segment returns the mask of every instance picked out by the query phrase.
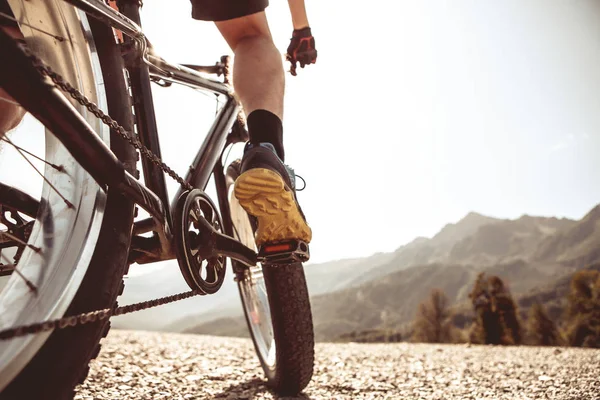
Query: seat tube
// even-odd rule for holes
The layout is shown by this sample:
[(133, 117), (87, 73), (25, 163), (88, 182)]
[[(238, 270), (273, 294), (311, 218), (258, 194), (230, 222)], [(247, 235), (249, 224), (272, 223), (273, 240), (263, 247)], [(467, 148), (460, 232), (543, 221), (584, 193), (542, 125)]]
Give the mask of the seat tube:
[[(157, 156), (162, 159), (160, 147), (149, 73), (149, 67), (139, 56), (125, 64), (129, 74), (138, 135), (141, 143), (148, 148)], [(165, 206), (165, 210), (169, 210), (169, 202), (164, 173), (160, 167), (142, 156), (142, 165), (146, 186), (158, 196)], [(141, 0), (116, 0), (119, 11), (141, 27), (139, 10), (142, 4)], [(132, 44), (133, 39), (124, 36), (125, 45)], [(167, 220), (171, 225), (171, 215), (167, 211)]]

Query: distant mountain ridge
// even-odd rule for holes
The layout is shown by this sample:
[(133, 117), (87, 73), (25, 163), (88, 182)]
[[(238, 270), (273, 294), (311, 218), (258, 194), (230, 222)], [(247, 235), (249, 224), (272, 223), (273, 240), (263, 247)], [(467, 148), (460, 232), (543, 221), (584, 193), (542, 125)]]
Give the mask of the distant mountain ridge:
[(562, 264), (567, 265), (579, 264), (583, 263), (590, 264), (600, 258), (600, 205), (596, 205), (582, 220), (566, 229), (561, 230), (554, 235), (547, 237), (537, 248), (534, 257), (540, 260), (556, 260)]
[(488, 266), (500, 263), (507, 263), (520, 259), (529, 261), (532, 257), (531, 252), (539, 243), (558, 232), (575, 225), (576, 221), (564, 218), (534, 217), (525, 215), (515, 220), (501, 219), (485, 216), (472, 211), (456, 223), (446, 225), (431, 239), (419, 238), (408, 244), (397, 249), (393, 258), (386, 264), (371, 270), (367, 276), (362, 276), (356, 279), (352, 284), (360, 284), (370, 280), (379, 278), (398, 270), (418, 265), (426, 265), (436, 263), (443, 263)]

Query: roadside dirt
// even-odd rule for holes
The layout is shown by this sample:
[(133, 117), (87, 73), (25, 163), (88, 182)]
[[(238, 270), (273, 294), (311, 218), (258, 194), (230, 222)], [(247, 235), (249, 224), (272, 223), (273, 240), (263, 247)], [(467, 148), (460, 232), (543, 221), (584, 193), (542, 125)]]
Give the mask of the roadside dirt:
[[(335, 344), (319, 343), (316, 348), (316, 362), (313, 380), (302, 394), (295, 399), (507, 399), (600, 399), (600, 350), (563, 348), (477, 346), (459, 345), (393, 344)], [(103, 342), (103, 350), (91, 366), (89, 377), (78, 389), (75, 399), (284, 399), (268, 390), (251, 342), (245, 339), (113, 330)]]

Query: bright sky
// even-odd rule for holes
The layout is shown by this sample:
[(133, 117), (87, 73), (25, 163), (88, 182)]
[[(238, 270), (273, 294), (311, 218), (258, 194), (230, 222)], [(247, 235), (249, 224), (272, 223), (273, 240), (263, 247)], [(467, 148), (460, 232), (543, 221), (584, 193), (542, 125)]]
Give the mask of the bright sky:
[[(298, 196), (314, 232), (311, 263), (367, 255), (380, 251), (391, 251), (419, 236), (432, 236), (448, 222), (455, 222), (471, 211), (503, 218), (516, 218), (523, 214), (580, 218), (600, 201), (600, 7), (598, 0), (408, 1), (375, 0), (360, 7), (341, 0), (305, 0), (319, 53), (317, 64), (300, 71), (297, 77), (286, 74), (285, 144), (287, 161), (309, 184)], [(159, 53), (172, 62), (211, 64), (230, 51), (213, 24), (191, 20), (188, 0), (164, 2), (147, 0), (143, 10), (144, 29)], [(154, 86), (164, 160), (184, 174), (211, 123), (215, 110), (215, 99), (178, 86), (165, 89)], [(283, 54), (287, 48), (292, 28), (286, 0), (273, 1), (267, 10), (275, 43)], [(25, 191), (35, 192), (24, 181)], [(173, 195), (175, 182), (168, 187)], [(27, 120), (25, 130), (34, 122)]]
[[(314, 233), (311, 261), (318, 262), (393, 250), (417, 236), (432, 236), (447, 222), (455, 222), (471, 211), (512, 219), (526, 214), (580, 218), (600, 200), (600, 3), (594, 0), (547, 1), (541, 0), (423, 2), (374, 0), (366, 6), (350, 6), (353, 2), (305, 0), (319, 55), (317, 63), (299, 71), (298, 78), (287, 74), (284, 139), (287, 161), (309, 184), (299, 197)], [(144, 2), (143, 27), (160, 54), (174, 62), (211, 64), (230, 51), (213, 24), (191, 20), (188, 1)], [(180, 89), (156, 90), (164, 141), (163, 153), (167, 161), (185, 169), (214, 114), (214, 100)], [(285, 53), (292, 29), (286, 1), (273, 1), (267, 12), (277, 47)], [(192, 103), (183, 108), (173, 100), (188, 97)]]

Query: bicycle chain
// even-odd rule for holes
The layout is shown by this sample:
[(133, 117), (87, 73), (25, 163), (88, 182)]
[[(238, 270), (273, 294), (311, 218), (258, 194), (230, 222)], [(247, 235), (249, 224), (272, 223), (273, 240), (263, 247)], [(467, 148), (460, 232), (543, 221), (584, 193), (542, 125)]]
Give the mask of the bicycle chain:
[(24, 325), (7, 329), (0, 331), (0, 340), (6, 340), (25, 335), (39, 333), (56, 329), (63, 329), (101, 320), (116, 316), (127, 314), (193, 297), (202, 293), (199, 291), (189, 291), (173, 295), (110, 309), (103, 309), (61, 318), (28, 325)]
[[(116, 132), (149, 160), (156, 165), (186, 189), (191, 190), (194, 188), (167, 165), (155, 154), (140, 142), (133, 133), (129, 132), (116, 121), (106, 114), (93, 102), (77, 89), (72, 86), (59, 74), (54, 71), (40, 59), (29, 51), (25, 45), (19, 43), (19, 46), (26, 56), (31, 60), (33, 65), (41, 74), (50, 78), (56, 86), (86, 108), (106, 125)], [(201, 291), (189, 291), (165, 297), (110, 309), (97, 310), (52, 320), (0, 330), (0, 340), (6, 340), (22, 336), (58, 329), (63, 329), (96, 321), (106, 319), (111, 317), (135, 312), (186, 299), (201, 294)]]
[(156, 165), (186, 189), (191, 190), (194, 188), (167, 165), (154, 153), (140, 142), (138, 138), (133, 133), (129, 132), (116, 121), (102, 111), (95, 103), (90, 100), (82, 93), (71, 85), (60, 75), (54, 71), (40, 59), (29, 51), (25, 45), (20, 45), (21, 48), (32, 61), (33, 65), (41, 74), (50, 78), (54, 84), (64, 92), (67, 93), (75, 100), (85, 107), (106, 125), (115, 131), (149, 160)]

